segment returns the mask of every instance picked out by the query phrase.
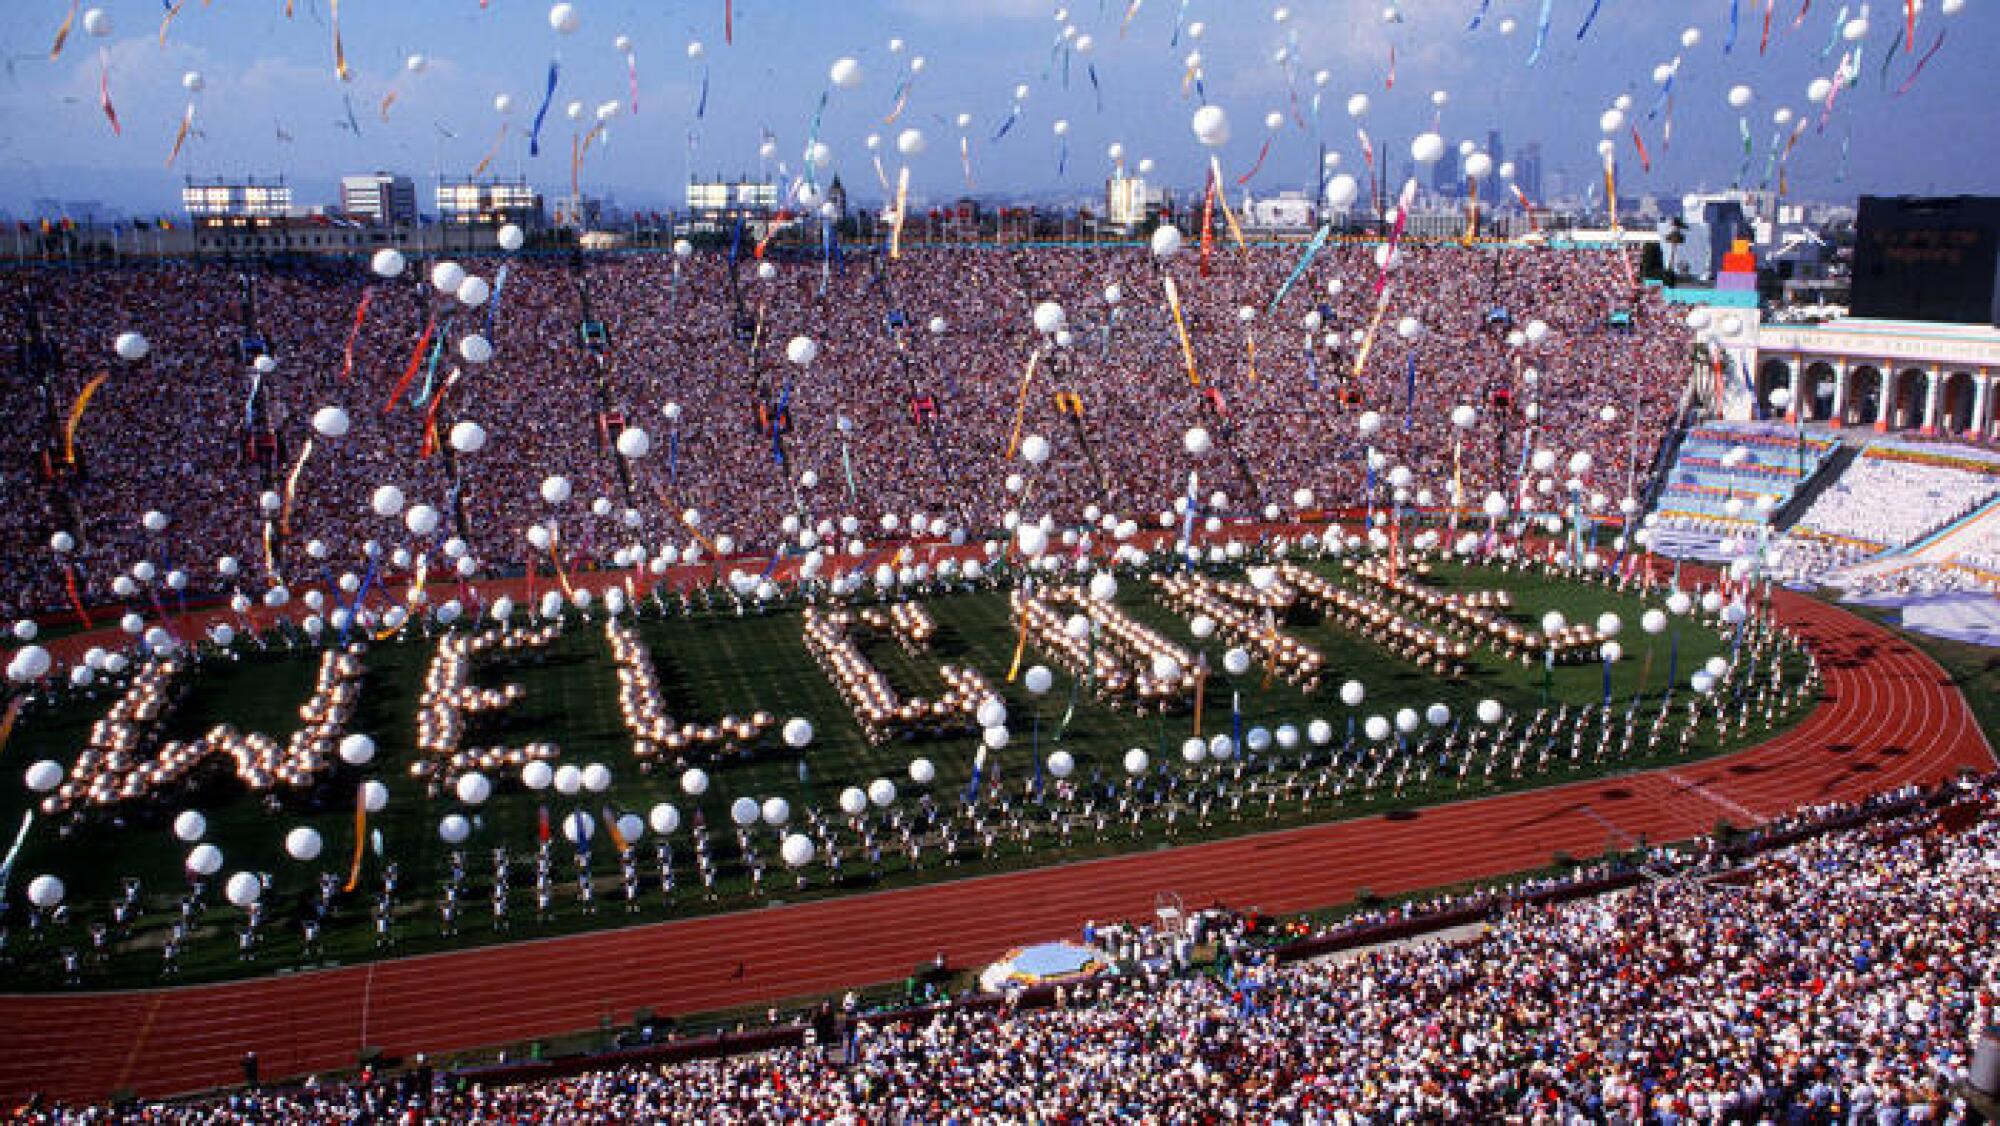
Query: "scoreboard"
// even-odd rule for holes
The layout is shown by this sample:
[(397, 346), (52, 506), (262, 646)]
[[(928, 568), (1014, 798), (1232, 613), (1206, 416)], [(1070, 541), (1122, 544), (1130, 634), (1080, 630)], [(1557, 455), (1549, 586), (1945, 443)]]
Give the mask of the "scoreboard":
[(1959, 196), (1945, 198), (1863, 197), (1860, 202), (1852, 282), (1851, 313), (1857, 317), (1971, 324), (2000, 325), (2000, 197)]

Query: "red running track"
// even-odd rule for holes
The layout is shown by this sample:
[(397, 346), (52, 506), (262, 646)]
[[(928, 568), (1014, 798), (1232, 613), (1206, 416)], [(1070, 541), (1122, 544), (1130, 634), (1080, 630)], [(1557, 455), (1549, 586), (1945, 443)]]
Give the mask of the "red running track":
[(1946, 777), (1961, 768), (1993, 770), (1994, 755), (1956, 687), (1935, 663), (1885, 630), (1821, 602), (1780, 592), (1779, 617), (1802, 632), (1820, 656), (1828, 698), (1801, 726), (1762, 746), (1698, 764), (1379, 817), (953, 883), (231, 984), (112, 994), (0, 996), (0, 1100), (11, 1104), (35, 1089), (68, 1100), (100, 1099), (117, 1089), (155, 1097), (233, 1083), (244, 1051), (258, 1051), (267, 1077), (345, 1068), (364, 1044), (396, 1054), (444, 1053), (629, 1020), (639, 1006), (670, 1014), (703, 1011), (899, 978), (941, 949), (958, 965), (989, 961), (1008, 948), (1075, 932), (1085, 920), (1149, 916), (1158, 892), (1285, 913), (1342, 902), (1364, 886), (1384, 895), (1485, 878), (1546, 864), (1556, 850), (1593, 856), (1610, 843), (1603, 820), (1658, 841), (1695, 836), (1725, 817), (1742, 826), (1800, 805), (1845, 799)]

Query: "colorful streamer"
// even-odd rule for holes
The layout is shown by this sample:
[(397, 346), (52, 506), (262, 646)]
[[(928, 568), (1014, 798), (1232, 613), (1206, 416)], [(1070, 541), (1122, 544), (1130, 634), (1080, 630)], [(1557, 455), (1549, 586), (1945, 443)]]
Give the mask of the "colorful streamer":
[(343, 351), (342, 380), (347, 381), (352, 375), (356, 343), (372, 299), (373, 289), (365, 290), (355, 312)]
[(191, 100), (185, 108), (182, 120), (178, 128), (168, 156), (165, 165), (170, 168), (175, 164), (193, 124), (195, 112), (195, 105)]
[(1730, 0), (1729, 20), (1728, 31), (1724, 46), (1724, 54), (1732, 53), (1738, 36), (1739, 26), (1739, 14), (1740, 0)]
[(367, 812), (366, 802), (367, 782), (362, 782), (357, 789), (355, 811), (355, 826), (354, 845), (348, 877), (343, 889), (344, 893), (353, 893), (358, 887), (364, 855), (364, 844), (367, 838), (366, 816)]
[(76, 464), (74, 447), (75, 437), (80, 420), (96, 392), (109, 377), (109, 371), (101, 372), (90, 380), (81, 391), (71, 409), (64, 431), (64, 457), (66, 464), (73, 466)]
[(552, 59), (548, 70), (544, 97), (535, 115), (530, 136), (530, 157), (539, 156), (539, 142), (541, 131), (559, 81), (559, 63)]
[(1542, 0), (1533, 47), (1526, 64), (1531, 67), (1536, 65), (1546, 44), (1552, 16), (1553, 0)]
[(100, 48), (100, 106), (112, 129), (115, 136), (122, 136), (122, 128), (108, 89), (109, 60), (108, 51)]
[(497, 155), (508, 133), (509, 123), (503, 121), (498, 134), (491, 147), (476, 165), (473, 173), (474, 177), (483, 176)]
[[(627, 50), (624, 55), (627, 63), (629, 95), (631, 112), (636, 116), (639, 111), (639, 84), (636, 63), (636, 50)], [(703, 89), (704, 93), (703, 104), (706, 100), (707, 74), (704, 66)]]
[[(1041, 358), (1041, 349), (1037, 347), (1031, 351), (1031, 356), (1021, 381), (1017, 399), (1017, 409), (1006, 453), (1003, 460), (1011, 462), (1016, 455), (1019, 445), (1029, 391)], [(843, 457), (845, 460), (845, 446), (843, 442)], [(1168, 279), (1170, 287), (1172, 279)]]
[(1894, 92), (1894, 96), (1901, 96), (1909, 90), (1930, 60), (1940, 51), (1945, 42), (1946, 34), (1945, 30), (1941, 29), (1932, 45), (1919, 60), (1910, 74)]
[(1592, 5), (1585, 19), (1576, 33), (1576, 39), (1581, 42), (1586, 36), (1596, 20), (1602, 7), (1603, 0), (1593, 0)]
[(969, 137), (962, 134), (960, 138), (961, 161), (966, 188), (971, 191), (974, 187), (974, 181), (969, 152)]
[(176, 0), (166, 6), (158, 34), (158, 42), (160, 47), (165, 48), (169, 27), (185, 5), (186, 0)]
[[(336, 77), (343, 82), (351, 81), (351, 71), (346, 59), (339, 18), (340, 0), (330, 0), (331, 26), (332, 43), (334, 52)], [(162, 38), (164, 41), (165, 28), (163, 23)]]
[(1183, 356), (1185, 367), (1191, 386), (1200, 388), (1201, 382), (1196, 365), (1195, 357), (1183, 312), (1178, 290), (1171, 275), (1163, 275), (1162, 279), (1170, 310), (1176, 329)]
[(1473, 31), (1479, 28), (1490, 11), (1492, 0), (1481, 0), (1481, 5), (1468, 26), (1466, 31)]
[(1266, 316), (1274, 315), (1284, 299), (1310, 266), (1312, 262), (1328, 240), (1332, 227), (1330, 222), (1320, 227), (1286, 280), (1281, 286), (1267, 307)]
[(1257, 157), (1251, 168), (1238, 178), (1236, 182), (1239, 186), (1247, 184), (1260, 170), (1268, 155), (1271, 145), (1271, 141), (1268, 137), (1261, 147)]
[(1769, 41), (1771, 25), (1775, 7), (1775, 0), (1765, 0), (1765, 5), (1760, 36), (1759, 55), (1766, 55)]
[(73, 0), (57, 32), (48, 56), (51, 62), (59, 58), (73, 27), (80, 5), (80, 0)]
[(1636, 126), (1633, 122), (1630, 126), (1630, 135), (1642, 163), (1642, 170), (1650, 174), (1651, 166), (1650, 157)]
[(280, 530), (282, 535), (288, 538), (290, 534), (290, 519), (299, 481), (303, 470), (315, 447), (313, 438), (308, 436), (295, 463), (287, 476), (282, 502), (280, 518)]
[(390, 396), (383, 409), (385, 413), (395, 406), (414, 379), (427, 353), (437, 325), (437, 313), (432, 311), (413, 352), (403, 375), (394, 387)]

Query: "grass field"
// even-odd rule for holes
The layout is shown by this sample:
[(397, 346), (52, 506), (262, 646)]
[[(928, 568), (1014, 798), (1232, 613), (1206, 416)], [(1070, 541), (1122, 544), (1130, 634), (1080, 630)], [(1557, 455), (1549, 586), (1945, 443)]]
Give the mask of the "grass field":
[[(907, 803), (926, 789), (943, 806), (955, 806), (969, 779), (976, 737), (870, 747), (802, 643), (798, 609), (703, 611), (644, 617), (640, 627), (674, 718), (699, 723), (760, 711), (812, 719), (817, 735), (802, 760), (772, 733), (756, 749), (704, 764), (715, 783), (698, 805), (678, 791), (678, 767), (642, 773), (616, 709), (616, 677), (600, 617), (572, 621), (554, 646), (527, 661), (478, 665), (479, 685), (521, 684), (525, 702), (471, 730), (465, 746), (556, 741), (567, 764), (604, 763), (614, 774), (611, 790), (579, 802), (496, 778), (495, 796), (477, 811), (467, 867), (473, 882), (457, 938), (440, 937), (434, 904), (448, 851), (435, 832), (440, 816), (467, 811), (448, 795), (433, 800), (409, 774), (419, 682), (435, 646), (421, 637), (371, 647), (363, 703), (352, 729), (373, 734), (382, 751), (366, 771), (342, 767), (310, 792), (258, 801), (220, 763), (193, 780), (183, 795), (74, 828), (38, 818), (13, 874), (9, 980), (24, 988), (60, 987), (55, 948), (89, 949), (88, 922), (104, 917), (123, 877), (142, 879), (149, 913), (135, 933), (85, 974), (86, 986), (147, 985), (159, 980), (161, 931), (188, 885), (170, 822), (181, 809), (201, 809), (225, 858), (222, 875), (241, 870), (269, 873), (271, 927), (254, 963), (239, 963), (235, 933), (243, 914), (220, 902), (219, 876), (181, 962), (181, 981), (264, 973), (301, 964), (295, 920), (322, 870), (345, 872), (354, 845), (352, 796), (361, 777), (379, 778), (391, 789), (389, 808), (369, 820), (385, 842), (382, 856), (368, 855), (360, 894), (342, 899), (325, 932), (323, 962), (351, 962), (377, 956), (369, 914), (383, 861), (394, 860), (402, 873), (395, 954), (660, 919), (758, 904), (739, 868), (724, 862), (716, 900), (702, 900), (684, 830), (674, 835), (681, 891), (670, 907), (656, 885), (650, 841), (642, 845), (643, 910), (628, 915), (617, 890), (618, 861), (602, 843), (592, 854), (600, 911), (579, 909), (568, 848), (558, 848), (556, 913), (544, 923), (533, 919), (531, 864), (541, 806), (556, 820), (573, 808), (643, 812), (660, 800), (707, 818), (725, 862), (733, 851), (726, 814), (733, 798), (786, 796), (799, 822), (808, 806), (831, 810), (840, 788), (891, 777)], [(1323, 621), (1300, 616), (1283, 627), (1327, 656), (1325, 686), (1312, 698), (1253, 669), (1232, 683), (1218, 672), (1211, 685), (1206, 732), (1230, 730), (1229, 696), (1240, 692), (1242, 729), (1327, 718), (1341, 740), (1364, 716), (1443, 702), (1469, 724), (1475, 703), (1490, 696), (1512, 711), (1531, 711), (1542, 702), (1545, 673), (1478, 652), (1465, 679), (1444, 682)], [(970, 664), (1003, 688), (1013, 740), (987, 768), (1017, 795), (1051, 745), (1072, 686), (1060, 667), (1046, 700), (1003, 682), (1017, 640), (1003, 591), (939, 593), (925, 600), (941, 628), (930, 652), (913, 657), (887, 642), (866, 649), (903, 695), (940, 695), (936, 663)], [(167, 737), (192, 737), (223, 720), (284, 739), (311, 684), (317, 657), (305, 646), (243, 649), (211, 658), (166, 730)], [(1611, 610), (1628, 622), (1611, 692), (1620, 703), (1642, 688), (1655, 695), (1667, 684), (1668, 636), (1648, 637), (1636, 628), (1644, 603), (1630, 594), (1518, 572), (1440, 566), (1430, 580), (1439, 587), (1512, 591), (1515, 617), (1530, 626), (1551, 608), (1583, 623)], [(1152, 753), (1158, 770), (1183, 772), (1177, 749), (1193, 725), (1188, 714), (1141, 718), (1095, 706), (1085, 697), (1061, 742), (1078, 760), (1078, 782), (1122, 780), (1121, 755), (1135, 745)], [(879, 880), (852, 861), (842, 886), (829, 886), (822, 871), (804, 895), (825, 895), (1154, 847), (1157, 826), (1137, 835), (1076, 836), (1067, 851), (1008, 848), (970, 865), (914, 871), (887, 850)], [(1329, 807), (1219, 822), (1192, 835), (1223, 835), (1357, 815), (1648, 765), (1631, 758), (1458, 788), (1444, 781)], [(59, 712), (25, 716), (4, 759), (10, 772), (47, 756), (67, 764), (112, 696), (103, 690)], [(48, 871), (68, 883), (69, 920), (31, 937), (19, 905), (26, 881)], [(487, 850), (502, 844), (515, 858), (511, 933), (497, 937), (489, 927)], [(1123, 578), (1119, 606), (1192, 648), (1187, 622), (1160, 604), (1140, 576)], [(1597, 702), (1602, 671), (1597, 665), (1556, 667), (1546, 686), (1551, 702)], [(1714, 630), (1683, 622), (1679, 630), (1679, 679), (1726, 646)], [(281, 848), (285, 831), (302, 824), (318, 828), (327, 846), (315, 863), (292, 862)], [(18, 783), (0, 788), (0, 825), (17, 826), (28, 795)], [(919, 754), (934, 761), (938, 777), (930, 788), (911, 784), (907, 764)], [(1369, 699), (1358, 709), (1343, 708), (1336, 691), (1350, 677), (1366, 684)], [(1273, 770), (1299, 753), (1273, 750), (1247, 768)], [(799, 897), (781, 872), (765, 888), (779, 900)], [(1219, 670), (1223, 645), (1209, 640), (1206, 657)], [(763, 829), (759, 847), (771, 856), (776, 835)], [(1775, 729), (1753, 728), (1746, 740), (1763, 740)], [(1694, 754), (1724, 749), (1704, 739)]]

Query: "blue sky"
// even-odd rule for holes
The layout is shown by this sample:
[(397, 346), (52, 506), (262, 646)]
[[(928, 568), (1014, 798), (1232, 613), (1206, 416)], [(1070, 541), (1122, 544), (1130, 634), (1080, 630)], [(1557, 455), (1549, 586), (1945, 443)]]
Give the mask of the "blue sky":
[[(967, 134), (978, 193), (1099, 193), (1114, 140), (1171, 186), (1197, 184), (1206, 155), (1188, 126), (1198, 100), (1182, 91), (1187, 52), (1202, 51), (1205, 94), (1230, 114), (1234, 137), (1219, 153), (1231, 178), (1250, 168), (1267, 137), (1272, 155), (1250, 187), (1267, 191), (1308, 183), (1321, 138), (1358, 172), (1362, 154), (1345, 103), (1359, 91), (1373, 103), (1362, 123), (1399, 171), (1414, 135), (1436, 125), (1450, 143), (1500, 130), (1511, 147), (1536, 139), (1574, 185), (1595, 178), (1601, 114), (1627, 93), (1654, 167), (1643, 173), (1627, 129), (1617, 134), (1622, 193), (1727, 186), (1742, 164), (1739, 116), (1748, 118), (1755, 150), (1750, 180), (1762, 179), (1780, 107), (1806, 113), (1806, 88), (1859, 46), (1860, 82), (1839, 95), (1824, 131), (1808, 129), (1787, 162), (1793, 196), (1844, 201), (1861, 192), (1971, 192), (2000, 190), (2000, 125), (1987, 66), (2000, 44), (1994, 0), (1967, 0), (1955, 15), (1922, 0), (1915, 53), (1889, 50), (1903, 28), (1900, 0), (1815, 0), (1796, 29), (1801, 0), (1740, 0), (1738, 42), (1724, 54), (1732, 0), (1604, 0), (1587, 36), (1576, 38), (1594, 0), (1549, 0), (1552, 27), (1541, 59), (1527, 65), (1543, 0), (1492, 0), (1478, 31), (1467, 27), (1483, 0), (1403, 0), (1399, 23), (1384, 21), (1385, 0), (1187, 0), (1179, 45), (1171, 45), (1181, 0), (1143, 0), (1120, 34), (1131, 0), (1071, 0), (1063, 23), (1050, 0), (735, 0), (735, 44), (724, 44), (724, 0), (575, 0), (581, 28), (567, 37), (552, 30), (545, 0), (344, 0), (340, 23), (353, 80), (334, 77), (330, 0), (254, 0), (189, 0), (159, 45), (161, 0), (105, 0), (114, 34), (97, 39), (76, 28), (58, 60), (47, 57), (68, 0), (8, 0), (1, 5), (0, 207), (20, 212), (35, 198), (97, 199), (135, 213), (174, 212), (181, 175), (287, 174), (303, 203), (331, 200), (338, 174), (381, 167), (417, 175), (427, 207), (431, 175), (468, 173), (508, 124), (493, 171), (527, 176), (552, 194), (567, 187), (573, 126), (565, 106), (629, 100), (627, 67), (613, 40), (629, 35), (638, 61), (639, 113), (627, 106), (583, 162), (584, 187), (641, 208), (677, 205), (685, 175), (757, 171), (763, 130), (776, 134), (778, 158), (796, 171), (831, 63), (846, 55), (862, 63), (863, 84), (831, 94), (819, 133), (857, 199), (879, 195), (865, 137), (879, 133), (888, 176), (897, 175), (896, 133), (922, 129), (928, 151), (910, 161), (916, 198), (936, 202), (965, 193), (958, 138)], [(553, 58), (563, 71), (538, 158), (529, 158), (525, 136)], [(188, 100), (181, 77), (201, 73), (193, 136), (172, 171), (164, 163)], [(1671, 143), (1665, 144), (1652, 72), (1678, 55)], [(912, 57), (925, 58), (901, 120), (883, 123)], [(124, 133), (114, 138), (97, 104), (102, 60)], [(1088, 54), (1070, 49), (1067, 85), (1057, 45), (1067, 24), (1094, 41)], [(1019, 122), (1002, 141), (992, 139), (1020, 83), (1030, 87)], [(710, 86), (705, 116), (695, 117), (702, 65), (686, 54), (690, 41), (704, 44)], [(1265, 132), (1266, 113), (1290, 112), (1293, 87), (1306, 125)], [(1947, 40), (1904, 95), (1894, 93), (1942, 30)], [(1870, 14), (1859, 40), (1840, 39), (1840, 12)], [(1060, 173), (1056, 120), (1069, 121), (1067, 168)], [(1766, 3), (1775, 4), (1769, 47), (1758, 52)], [(1754, 91), (1743, 112), (1725, 103), (1734, 85)], [(1384, 88), (1392, 44), (1397, 58), (1394, 90)], [(1700, 45), (1681, 48), (1686, 27), (1700, 29)], [(513, 96), (510, 116), (493, 109), (499, 93)], [(416, 52), (428, 60), (420, 74), (403, 65)], [(350, 99), (359, 135), (341, 126)], [(1324, 90), (1316, 124), (1309, 114), (1314, 91)], [(1095, 65), (1103, 108), (1087, 75)]]

